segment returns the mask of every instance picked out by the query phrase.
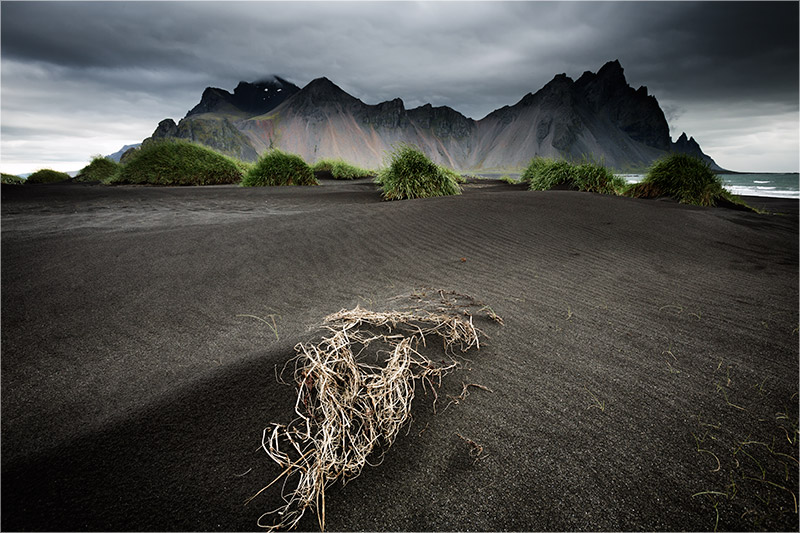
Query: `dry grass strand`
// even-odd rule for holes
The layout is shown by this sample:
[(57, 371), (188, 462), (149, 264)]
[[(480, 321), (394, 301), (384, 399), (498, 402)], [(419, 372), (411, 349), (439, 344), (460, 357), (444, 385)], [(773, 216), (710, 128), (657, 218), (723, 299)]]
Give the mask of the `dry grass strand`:
[[(307, 509), (316, 512), (322, 531), (325, 526), (324, 494), (326, 487), (341, 479), (344, 483), (358, 476), (365, 464), (379, 464), (401, 429), (411, 418), (410, 410), (417, 382), (434, 391), (443, 376), (458, 366), (456, 350), (461, 352), (480, 347), (479, 330), (474, 326), (471, 315), (465, 313), (468, 319), (446, 312), (446, 306), (434, 312), (423, 310), (377, 312), (357, 307), (325, 316), (324, 327), (329, 333), (318, 342), (300, 343), (294, 346), (297, 354), (286, 366), (293, 365), (297, 394), (295, 405), (296, 418), (286, 425), (272, 423), (263, 432), (262, 447), (268, 456), (284, 470), (279, 476), (249, 499), (247, 504), (283, 477), (282, 494), (285, 505), (260, 517), (257, 525), (268, 530), (295, 528)], [(441, 338), (447, 359), (436, 363), (418, 351), (432, 335)], [(373, 352), (366, 349), (376, 344), (381, 347)], [(444, 293), (439, 291), (442, 301), (450, 303)], [(271, 516), (272, 524), (261, 523)], [(370, 352), (377, 361), (369, 360)]]

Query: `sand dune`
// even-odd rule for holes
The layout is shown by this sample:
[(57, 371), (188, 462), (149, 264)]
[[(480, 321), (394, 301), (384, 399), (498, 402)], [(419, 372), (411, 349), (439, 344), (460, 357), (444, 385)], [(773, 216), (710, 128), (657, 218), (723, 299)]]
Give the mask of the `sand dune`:
[[(242, 503), (279, 473), (259, 448), (262, 429), (271, 421), (289, 422), (294, 404), (293, 388), (276, 382), (275, 369), (294, 354), (293, 345), (313, 338), (324, 315), (345, 308), (390, 306), (390, 299), (425, 287), (459, 291), (488, 303), (505, 321), (504, 327), (485, 320), (480, 326), (489, 335), (463, 368), (446, 377), (439, 397), (459, 394), (463, 382), (483, 384), (464, 400), (434, 413), (430, 394), (414, 400), (414, 421), (377, 466), (326, 493), (326, 520), (330, 530), (713, 530), (719, 512), (719, 530), (797, 530), (798, 318), (798, 202), (748, 198), (783, 215), (764, 215), (566, 191), (532, 192), (497, 182), (469, 182), (462, 196), (386, 203), (370, 181), (351, 182), (324, 181), (321, 187), (244, 189), (233, 186), (198, 188), (111, 187), (80, 185), (2, 186), (2, 529), (7, 530), (253, 530), (261, 513), (280, 506), (279, 490), (270, 490), (245, 507)], [(475, 463), (460, 434), (483, 446), (487, 457)], [(263, 324), (244, 315), (276, 315), (277, 335)], [(316, 529), (316, 518), (308, 512), (300, 528)]]

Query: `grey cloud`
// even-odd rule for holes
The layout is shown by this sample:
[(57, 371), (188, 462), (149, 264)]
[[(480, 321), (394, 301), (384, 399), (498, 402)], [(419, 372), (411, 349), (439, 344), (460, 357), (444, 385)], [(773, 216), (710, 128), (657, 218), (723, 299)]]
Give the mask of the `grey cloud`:
[[(742, 102), (783, 103), (796, 111), (798, 90), (798, 4), (794, 2), (354, 2), (53, 2), (2, 2), (2, 80), (4, 123), (9, 109), (46, 109), (48, 113), (95, 110), (114, 123), (121, 116), (179, 118), (197, 102), (205, 85), (231, 89), (241, 80), (252, 81), (274, 73), (302, 86), (315, 77), (325, 76), (369, 104), (399, 97), (410, 107), (427, 103), (449, 106), (476, 119), (503, 105), (512, 104), (563, 72), (574, 78), (586, 70), (595, 71), (607, 61), (619, 58), (632, 85), (646, 85), (667, 109), (689, 109), (694, 102), (709, 102), (736, 107)], [(135, 133), (131, 143), (150, 133), (157, 120), (148, 131)], [(34, 66), (45, 74), (37, 78), (29, 76)]]
[(672, 104), (662, 104), (661, 106), (667, 120), (670, 123), (682, 116), (685, 112), (685, 109), (680, 106)]
[[(797, 92), (797, 3), (735, 3), (525, 2), (497, 3), (275, 3), (155, 2), (39, 3), (12, 2), (3, 4), (3, 58), (51, 63), (77, 69), (115, 69), (129, 65), (176, 73), (161, 85), (177, 84), (180, 73), (203, 73), (208, 80), (234, 82), (274, 73), (297, 78), (301, 84), (322, 75), (361, 91), (366, 99), (392, 98), (385, 88), (395, 86), (411, 98), (423, 93), (442, 92), (442, 85), (479, 80), (477, 91), (522, 95), (537, 89), (560, 71), (577, 77), (583, 70), (595, 70), (607, 60), (620, 58), (630, 76), (672, 97), (717, 97), (752, 92), (785, 97)], [(483, 115), (504, 101), (498, 100), (484, 109), (462, 97), (466, 114)]]

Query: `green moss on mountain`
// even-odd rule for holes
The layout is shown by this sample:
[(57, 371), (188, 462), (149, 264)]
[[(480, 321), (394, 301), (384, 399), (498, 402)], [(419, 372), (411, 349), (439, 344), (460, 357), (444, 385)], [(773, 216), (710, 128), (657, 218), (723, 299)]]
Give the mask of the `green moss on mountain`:
[(258, 159), (258, 154), (248, 138), (231, 123), (227, 118), (205, 115), (201, 117), (186, 117), (176, 125), (170, 118), (161, 122), (151, 138), (144, 141), (144, 144), (154, 141), (166, 139), (180, 139), (185, 140), (208, 147), (219, 153), (239, 160), (253, 162)]

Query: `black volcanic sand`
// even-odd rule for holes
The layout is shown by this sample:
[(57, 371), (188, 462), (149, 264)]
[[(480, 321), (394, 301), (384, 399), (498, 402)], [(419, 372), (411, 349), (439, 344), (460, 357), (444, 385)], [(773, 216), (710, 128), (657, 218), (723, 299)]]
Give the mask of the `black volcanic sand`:
[[(386, 203), (369, 179), (350, 182), (324, 181), (321, 187), (245, 189), (233, 186), (194, 188), (70, 185), (2, 186), (2, 530), (255, 530), (258, 517), (281, 503), (277, 484), (245, 507), (243, 502), (280, 473), (260, 449), (262, 429), (271, 421), (287, 422), (293, 417), (293, 388), (276, 382), (275, 368), (293, 356), (295, 343), (315, 339), (322, 317), (345, 307), (390, 307), (393, 298), (425, 287), (469, 294), (489, 305), (506, 323), (476, 322), (490, 336), (459, 370), (444, 379), (436, 412), (420, 387), (413, 406), (414, 420), (377, 467), (366, 467), (359, 478), (326, 491), (326, 526), (332, 530), (714, 530), (797, 530), (798, 458), (798, 202), (750, 198), (751, 203), (783, 214), (765, 215), (566, 191), (532, 192), (497, 182), (472, 182), (462, 196)], [(447, 396), (461, 393), (462, 382), (481, 384), (494, 392), (471, 388), (469, 396), (445, 410)], [(476, 462), (459, 434), (484, 447), (483, 458)], [(277, 334), (260, 322), (244, 315), (276, 315)], [(307, 513), (299, 529), (318, 529), (315, 515)]]

